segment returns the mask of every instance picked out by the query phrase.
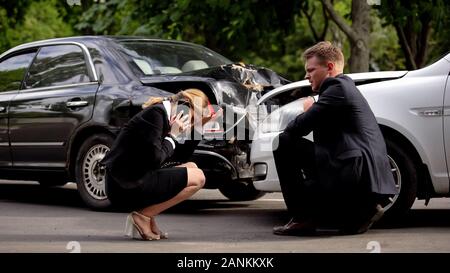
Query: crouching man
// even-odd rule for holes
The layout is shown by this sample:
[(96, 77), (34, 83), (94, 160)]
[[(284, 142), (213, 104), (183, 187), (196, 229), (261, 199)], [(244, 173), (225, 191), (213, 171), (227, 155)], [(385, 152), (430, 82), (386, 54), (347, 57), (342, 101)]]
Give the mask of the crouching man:
[[(279, 136), (277, 145), (274, 149), (274, 157), (282, 191), (291, 220), (285, 225), (274, 228), (274, 235), (307, 235), (315, 233), (318, 221), (335, 220), (341, 232), (347, 234), (364, 233), (382, 216), (384, 211), (379, 200), (386, 196), (397, 194), (397, 191), (388, 158), (384, 139), (374, 115), (365, 99), (355, 85), (351, 78), (343, 74), (344, 58), (342, 50), (328, 42), (320, 42), (304, 52), (306, 74), (305, 78), (309, 80), (313, 91), (319, 94), (317, 102), (312, 96), (304, 101), (304, 112), (295, 118)], [(313, 131), (314, 143), (302, 137)]]

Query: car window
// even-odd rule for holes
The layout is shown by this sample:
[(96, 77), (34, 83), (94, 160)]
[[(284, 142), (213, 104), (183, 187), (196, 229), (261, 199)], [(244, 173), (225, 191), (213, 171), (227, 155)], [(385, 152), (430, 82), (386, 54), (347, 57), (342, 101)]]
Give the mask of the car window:
[(218, 66), (231, 63), (231, 61), (217, 53), (205, 47), (196, 45), (180, 43), (174, 43), (151, 41), (120, 41), (119, 46), (121, 51), (138, 74), (143, 76), (147, 75), (176, 74), (204, 69), (210, 67)]
[(54, 86), (89, 82), (90, 80), (83, 52), (82, 52), (81, 48), (75, 45), (57, 45), (55, 46), (48, 46), (40, 49), (33, 63), (30, 68), (25, 84), (26, 88), (32, 88)]
[(19, 90), (25, 73), (33, 59), (36, 53), (37, 52), (29, 52), (10, 57), (4, 60), (0, 64), (0, 92), (8, 91)]

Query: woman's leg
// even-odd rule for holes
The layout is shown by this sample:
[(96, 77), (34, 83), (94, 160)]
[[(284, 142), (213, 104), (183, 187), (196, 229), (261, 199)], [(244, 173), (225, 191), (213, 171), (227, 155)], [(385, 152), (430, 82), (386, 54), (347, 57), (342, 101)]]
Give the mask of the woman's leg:
[(203, 187), (205, 182), (205, 177), (202, 170), (197, 168), (191, 168), (187, 167), (187, 173), (188, 177), (187, 186), (180, 192), (174, 197), (168, 200), (161, 203), (152, 205), (143, 209), (139, 212), (149, 217), (154, 216), (171, 207), (187, 199)]
[(193, 162), (186, 162), (188, 163), (184, 163), (176, 166), (174, 167), (179, 167), (194, 168), (198, 168), (198, 166)]
[[(189, 162), (178, 166), (182, 167), (186, 167), (188, 179), (186, 187), (174, 197), (166, 201), (146, 207), (139, 211), (138, 212), (143, 215), (149, 217), (153, 217), (157, 215), (163, 211), (189, 198), (203, 187), (205, 182), (205, 177), (202, 170), (198, 168), (195, 163)], [(141, 217), (136, 216), (138, 215), (133, 215), (135, 222), (143, 229), (144, 233), (151, 233), (151, 231), (159, 233), (159, 230), (156, 225), (156, 222), (154, 221), (149, 225), (147, 221)]]

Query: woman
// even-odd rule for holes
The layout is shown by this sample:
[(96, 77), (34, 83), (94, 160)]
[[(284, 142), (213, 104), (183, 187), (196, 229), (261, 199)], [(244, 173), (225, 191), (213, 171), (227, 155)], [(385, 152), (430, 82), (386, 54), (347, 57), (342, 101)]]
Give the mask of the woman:
[[(195, 163), (190, 162), (169, 168), (161, 168), (167, 159), (172, 156), (178, 145), (177, 138), (183, 133), (188, 133), (192, 127), (200, 128), (213, 117), (211, 113), (204, 114), (208, 109), (209, 104), (207, 96), (201, 91), (197, 89), (187, 89), (167, 98), (152, 98), (142, 105), (144, 109), (130, 120), (121, 131), (110, 151), (103, 160), (107, 173), (107, 194), (114, 205), (136, 206), (136, 200), (141, 205), (142, 209), (134, 211), (127, 217), (125, 234), (135, 239), (152, 240), (167, 238), (167, 234), (160, 231), (155, 220), (156, 215), (190, 197), (204, 186), (205, 176)], [(180, 108), (188, 109), (185, 113), (179, 112)]]

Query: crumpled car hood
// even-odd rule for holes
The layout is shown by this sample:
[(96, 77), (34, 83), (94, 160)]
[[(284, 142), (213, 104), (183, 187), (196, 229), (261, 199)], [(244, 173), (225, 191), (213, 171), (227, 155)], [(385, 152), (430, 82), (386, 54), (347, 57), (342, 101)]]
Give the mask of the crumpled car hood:
[[(230, 64), (189, 72), (171, 75), (171, 74), (143, 77), (141, 78), (141, 82), (146, 85), (156, 85), (162, 82), (169, 82), (173, 83), (180, 82), (205, 82), (215, 87), (213, 88), (219, 101), (223, 103), (229, 103), (223, 100), (223, 92), (227, 92), (230, 90), (226, 88), (222, 88), (215, 83), (225, 81), (231, 83), (233, 88), (238, 92), (257, 92), (259, 97), (263, 95), (267, 92), (290, 82), (273, 71), (269, 69), (252, 65), (239, 63), (235, 64)], [(248, 95), (239, 94), (244, 97)], [(243, 102), (238, 100), (237, 100), (237, 102)]]
[(229, 64), (191, 72), (184, 73), (178, 75), (193, 75), (201, 77), (206, 77), (213, 78), (217, 80), (229, 80), (241, 84), (249, 90), (252, 91), (262, 91), (268, 88), (272, 89), (281, 86), (290, 82), (271, 70), (263, 67), (259, 67), (252, 65), (237, 63), (235, 64)]

